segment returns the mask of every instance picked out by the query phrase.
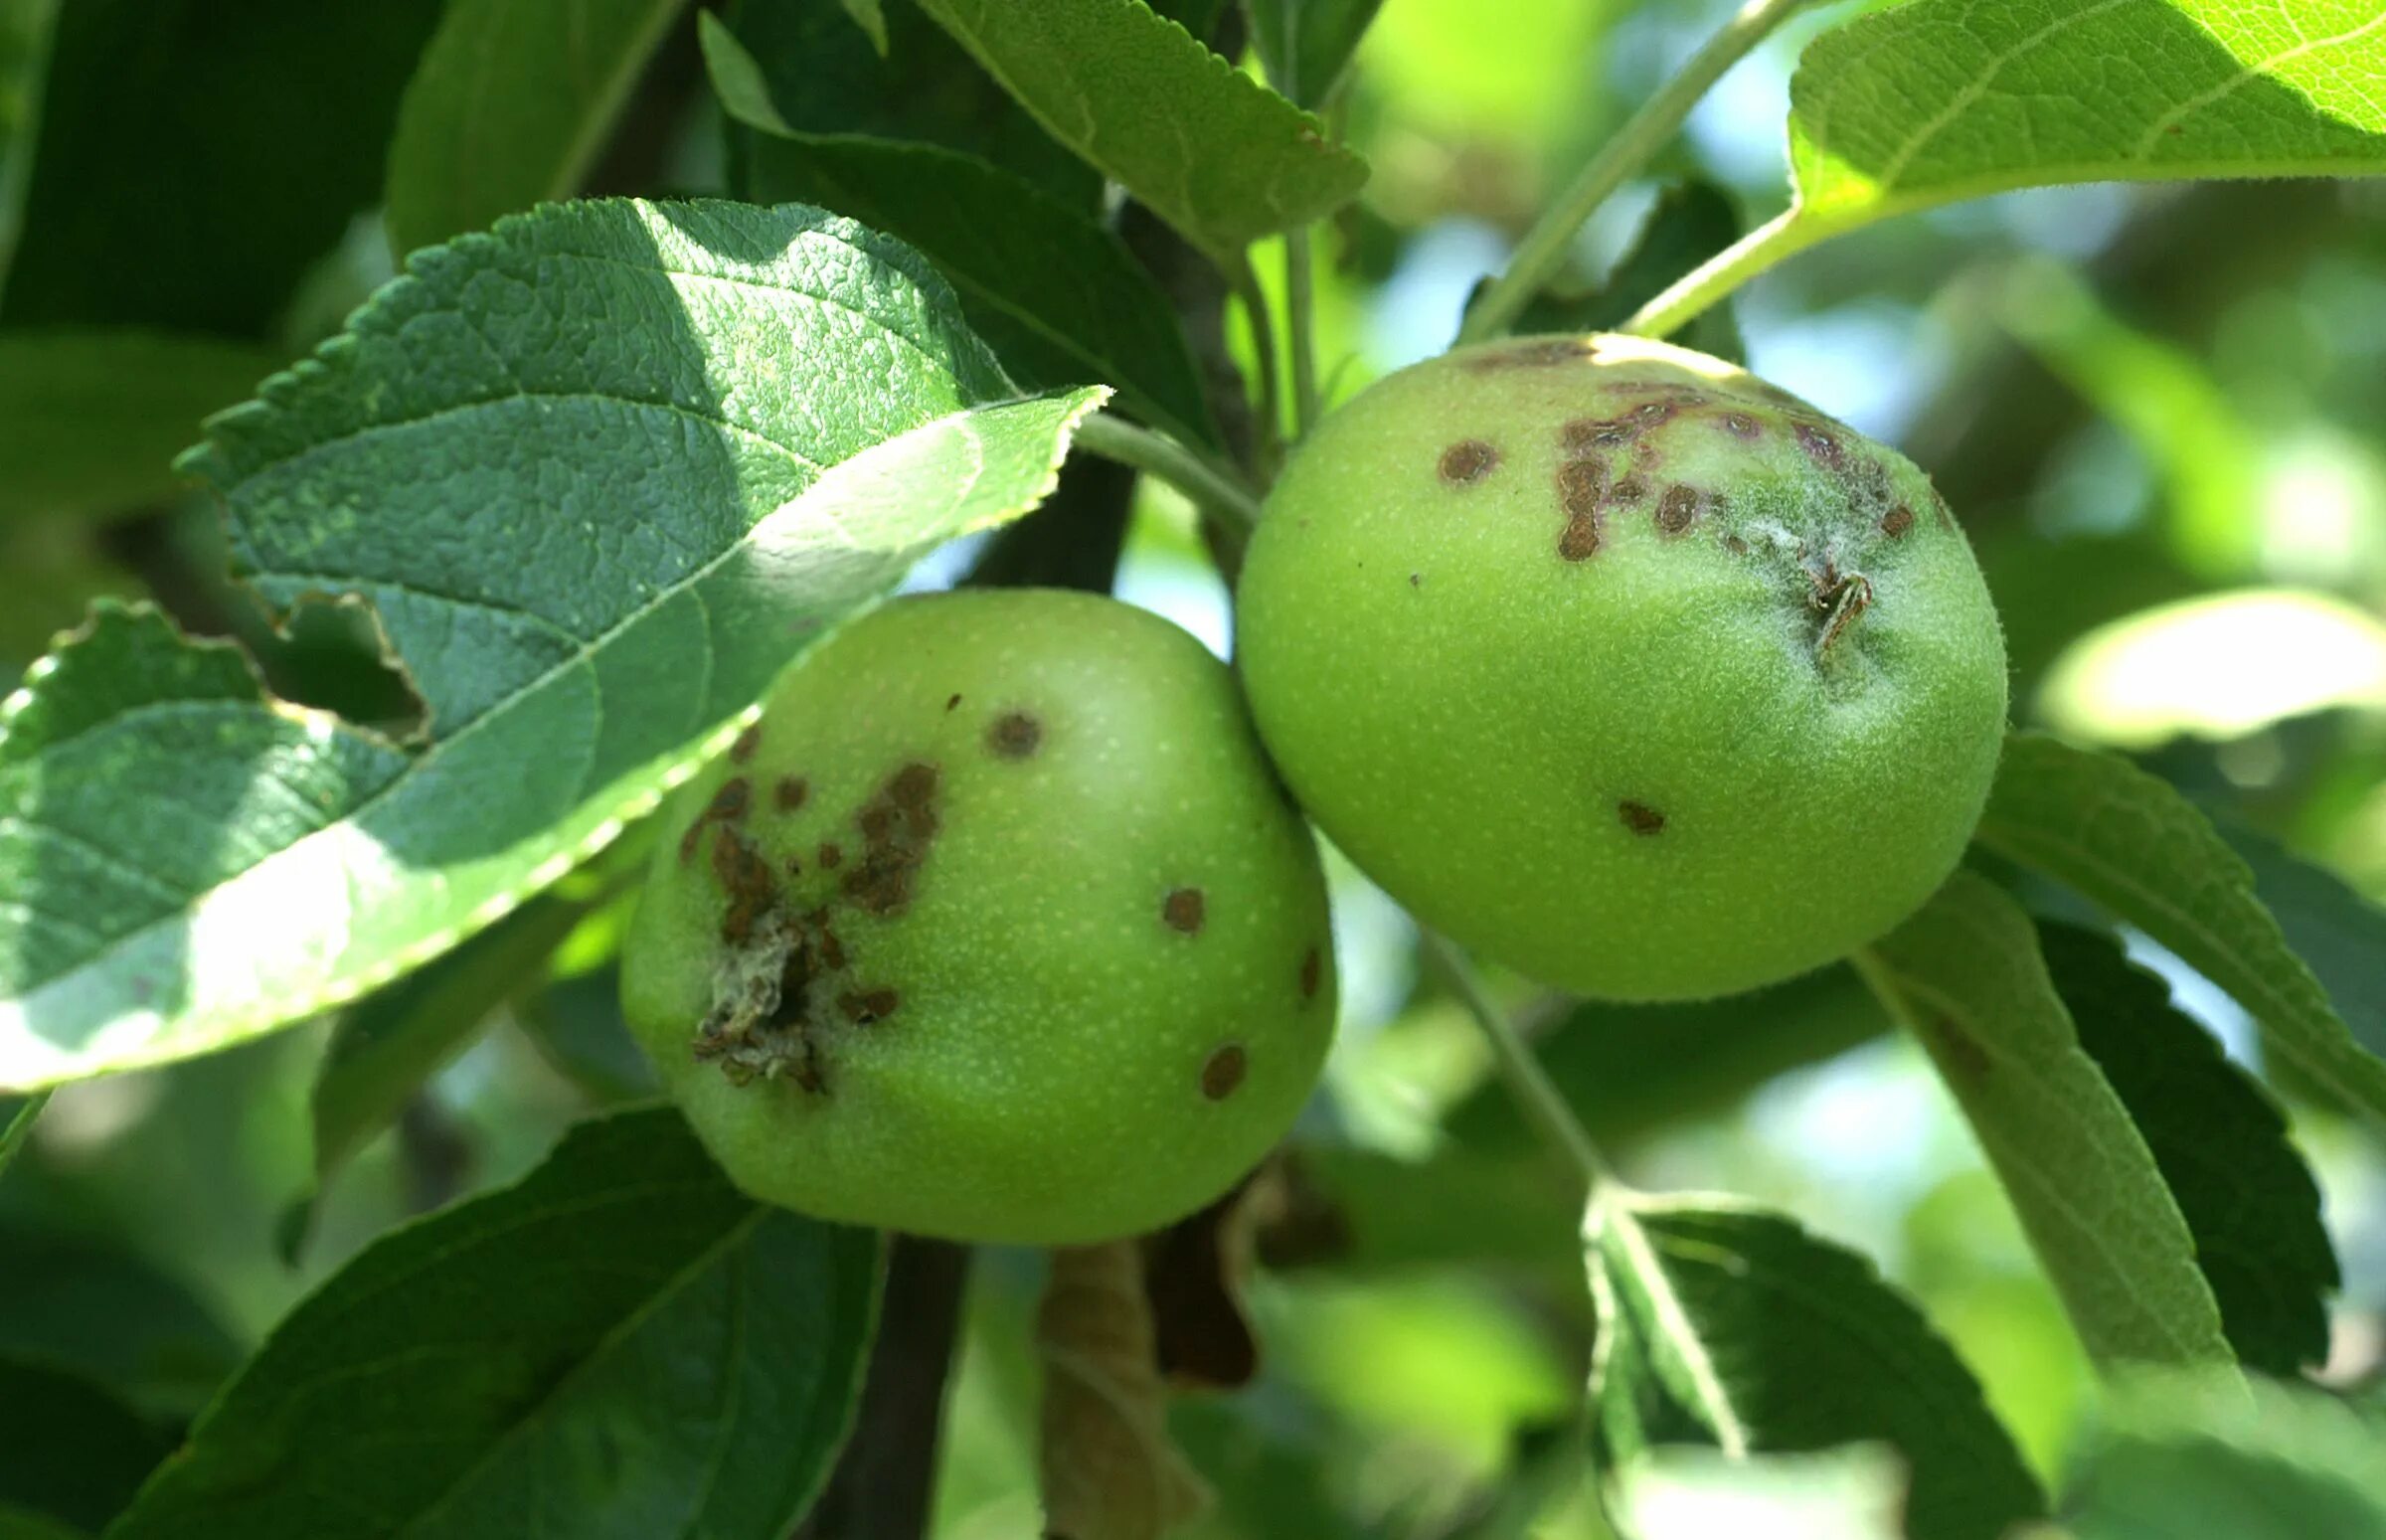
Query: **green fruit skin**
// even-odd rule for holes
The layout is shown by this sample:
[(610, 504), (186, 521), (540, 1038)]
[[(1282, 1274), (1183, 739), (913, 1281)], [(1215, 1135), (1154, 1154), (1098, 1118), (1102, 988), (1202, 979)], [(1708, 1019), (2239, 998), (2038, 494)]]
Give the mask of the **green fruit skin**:
[[(1175, 1220), (1227, 1190), (1285, 1133), (1317, 1077), (1336, 1016), (1326, 896), (1313, 838), (1268, 768), (1231, 675), (1193, 638), (1162, 619), (1110, 599), (1053, 591), (979, 591), (891, 601), (826, 641), (775, 683), (754, 735), (699, 776), (675, 807), (622, 954), (627, 1019), (697, 1131), (732, 1178), (754, 1196), (823, 1218), (975, 1242), (1054, 1246), (1138, 1234)], [(789, 916), (835, 935), (838, 969), (815, 939), (803, 1011), (761, 1041), (769, 1072), (738, 1082), (726, 1057), (696, 1052), (722, 981), (781, 971), (767, 941)]]
[(1258, 724), (1281, 770), (1324, 833), (1418, 917), (1480, 953), (1567, 990), (1628, 1001), (1734, 994), (1823, 964), (1871, 941), (1916, 909), (1955, 867), (1978, 817), (1999, 753), (2008, 692), (2001, 628), (1969, 548), (1923, 473), (1903, 457), (1723, 362), (1660, 344), (1604, 336), (1490, 344), (1411, 367), (1379, 382), (1321, 424), (1270, 495), (1239, 585), (1239, 657)]

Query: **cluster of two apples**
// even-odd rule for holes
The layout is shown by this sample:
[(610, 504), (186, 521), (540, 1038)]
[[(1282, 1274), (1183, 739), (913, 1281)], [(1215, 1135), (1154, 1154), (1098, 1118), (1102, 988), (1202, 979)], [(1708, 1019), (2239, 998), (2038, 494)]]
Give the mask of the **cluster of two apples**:
[(1969, 548), (1925, 477), (1907, 460), (1730, 366), (1657, 343), (1546, 338), (1460, 351), (1386, 378), (1319, 426), (1270, 495), (1238, 588), (1238, 678), (1174, 625), (1110, 599), (1026, 590), (907, 598), (872, 611), (815, 649), (775, 686), (757, 725), (687, 792), (623, 956), (627, 1015), (694, 1126), (736, 1181), (759, 1197), (827, 1218), (975, 1241), (1061, 1244), (1131, 1235), (1171, 1222), (1226, 1190), (1283, 1135), (1310, 1091), (1331, 1038), (1335, 998), (1326, 892), (1304, 813), (1421, 921), (1529, 975), (1589, 995), (1645, 1000), (1727, 995), (1822, 965), (1873, 940), (1921, 905), (1959, 859), (1987, 793), (2006, 708), (2001, 632)]

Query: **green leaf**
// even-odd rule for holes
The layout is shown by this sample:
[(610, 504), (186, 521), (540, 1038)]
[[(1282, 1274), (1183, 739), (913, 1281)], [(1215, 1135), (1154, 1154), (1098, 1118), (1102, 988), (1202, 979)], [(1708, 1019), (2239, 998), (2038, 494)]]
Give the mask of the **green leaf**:
[(972, 327), (995, 347), (1012, 376), (1033, 389), (1109, 382), (1139, 415), (1187, 441), (1217, 443), (1218, 436), (1188, 345), (1167, 296), (1112, 232), (1059, 198), (976, 157), (928, 144), (799, 132), (788, 126), (775, 98), (799, 96), (812, 61), (783, 52), (766, 66), (729, 29), (707, 14), (699, 16), (700, 37), (717, 91), (730, 117), (760, 131), (749, 147), (745, 193), (757, 202), (805, 201), (834, 209), (920, 248), (955, 286)]
[[(989, 162), (1024, 179), (1090, 218), (1100, 214), (1104, 201), (1104, 178), (1050, 134), (913, 0), (884, 0), (889, 46), (880, 52), (846, 18), (818, 0), (733, 0), (718, 13), (774, 84), (770, 104), (789, 132), (937, 145)], [(731, 188), (743, 191), (758, 131), (734, 119), (726, 124)]]
[(2386, 953), (2386, 910), (2354, 891), (2336, 874), (2288, 850), (2254, 829), (2222, 821), (2217, 830), (2251, 871), (2256, 897), (2276, 919), (2289, 945), (2306, 962), (2356, 1040), (2372, 1054), (2386, 1054), (2386, 969), (2377, 964)]
[(2012, 1524), (2044, 1514), (2044, 1499), (2007, 1434), (1987, 1410), (1975, 1379), (1907, 1299), (1856, 1254), (1809, 1235), (1786, 1216), (1724, 1198), (1596, 1199), (1588, 1228), (1590, 1278), (1603, 1328), (1591, 1378), (1594, 1434), (1604, 1466), (1624, 1480), (1658, 1449), (1684, 1444), (1713, 1445), (1727, 1457), (1804, 1454), (1864, 1441), (1887, 1444), (1911, 1473), (1905, 1511), (1911, 1540), (1997, 1540)]
[(1287, 1149), (1280, 1168), (1287, 1195), (1284, 1211), (1260, 1231), (1259, 1256), (1273, 1269), (1318, 1268), (1362, 1276), (1436, 1267), (1507, 1267), (1571, 1281), (1580, 1265), (1579, 1214), (1563, 1191), (1541, 1180), (1540, 1165), (1444, 1148), (1419, 1161), (1353, 1146), (1298, 1143)]
[(2386, 67), (2386, 28), (2366, 8), (2339, 0), (2298, 8), (2246, 6), (2235, 0), (2039, 0), (1985, 7), (1963, 0), (1918, 0), (1822, 34), (1805, 52), (1791, 85), (1790, 157), (1797, 198), (1793, 219), (1835, 232), (1906, 211), (2021, 187), (2088, 181), (2220, 177), (2370, 175), (2386, 170), (2386, 102), (2367, 86)]
[(170, 1436), (101, 1386), (80, 1376), (37, 1361), (0, 1358), (0, 1511), (45, 1515), (66, 1525), (96, 1531), (123, 1509), (144, 1479), (173, 1447)]
[(111, 609), (35, 671), (0, 723), (0, 1086), (23, 1089), (204, 1052), (345, 1002), (436, 955), (561, 876), (686, 775), (790, 658), (940, 541), (1014, 517), (1047, 495), (1074, 426), (1108, 394), (1099, 388), (1021, 400), (917, 253), (815, 209), (605, 202), (555, 206), (424, 254), (321, 351), (215, 425), (188, 464), (223, 493), (236, 568), (276, 607), (333, 592), (365, 599), (428, 712), (425, 742), (401, 746), (266, 699), (232, 652), (184, 643), (151, 613)]
[(1623, 1480), (1615, 1513), (1624, 1531), (1643, 1540), (1705, 1540), (1709, 1537), (1760, 1535), (1766, 1540), (1909, 1540), (1902, 1514), (1904, 1477), (1894, 1453), (1875, 1445), (1859, 1445), (1821, 1453), (1735, 1460), (1701, 1450), (1666, 1451)]
[[(1517, 333), (1610, 331), (1621, 326), (1631, 315), (1673, 281), (1732, 245), (1741, 236), (1742, 220), (1735, 199), (1717, 183), (1699, 177), (1669, 185), (1660, 193), (1628, 251), (1601, 283), (1577, 292), (1546, 290), (1532, 297), (1510, 330)], [(1697, 316), (1677, 342), (1736, 363), (1745, 359), (1745, 343), (1730, 305), (1718, 305)]]
[(819, 1488), (858, 1394), (882, 1266), (877, 1237), (756, 1204), (728, 1186), (675, 1112), (658, 1108), (582, 1124), (522, 1183), (451, 1209), (376, 1242), (291, 1313), (195, 1427), (188, 1443), (109, 1533), (111, 1540), (378, 1540), (397, 1533), (569, 1535), (585, 1540), (784, 1535)]
[(2077, 1026), (2081, 1046), (2093, 1057), (2142, 1134), (2192, 1234), (2197, 1261), (2214, 1293), (2229, 1340), (2241, 1363), (2287, 1378), (2327, 1357), (2329, 1334), (2325, 1297), (2340, 1282), (2333, 1246), (2322, 1222), (2319, 1190), (2306, 1163), (2288, 1138), (2286, 1121), (2253, 1081), (2224, 1057), (2212, 1036), (2173, 1007), (2163, 981), (2128, 962), (2118, 942), (2096, 933), (2041, 921), (2038, 937), (2050, 977)]
[[(1851, 970), (1837, 965), (1756, 992), (1719, 1000), (1655, 1005), (1582, 1001), (1534, 1045), (1543, 1068), (1589, 1131), (1605, 1146), (1623, 1145), (1687, 1118), (1723, 1112), (1778, 1074), (1828, 1058), (1882, 1034), (1891, 1025), (1882, 1008)], [(1492, 1082), (1452, 1109), (1444, 1123), (1454, 1140), (1479, 1152), (1522, 1155), (1537, 1152), (1537, 1141), (1501, 1085)]]
[(1288, 97), (1306, 107), (1319, 107), (1338, 91), (1360, 41), (1384, 0), (1248, 0), (1252, 36), (1270, 81)]
[(0, 1506), (0, 1540), (89, 1540), (87, 1532), (73, 1528), (41, 1515), (7, 1506)]
[(2311, 1390), (2259, 1382), (2250, 1386), (2175, 1375), (2131, 1383), (2108, 1410), (2065, 1504), (2068, 1533), (2077, 1540), (2174, 1540), (2182, 1535), (2232, 1540), (2370, 1540), (2386, 1531), (2386, 1430), (2335, 1399)]
[(2017, 734), (2009, 739), (1976, 839), (1999, 855), (2058, 879), (2139, 929), (2231, 995), (2264, 1026), (2266, 1051), (2373, 1119), (2386, 1120), (2386, 1062), (2361, 1049), (2255, 890), (2253, 875), (2197, 808), (2172, 786), (2116, 758), (2075, 749), (2041, 735)]
[(125, 1248), (125, 1242), (63, 1234), (11, 1219), (0, 1220), (0, 1353), (39, 1358), (89, 1376), (145, 1409), (185, 1416), (204, 1401), (239, 1362), (240, 1350), (227, 1328), (186, 1287)]
[(159, 7), (153, 0), (64, 0), (59, 8), (17, 250), (0, 296), (0, 323), (10, 327), (121, 325), (256, 339), (268, 336), (306, 269), (336, 247), (354, 215), (376, 203), (400, 93), (440, 12), (439, 0), (382, 0), (369, 4), (324, 4), (317, 0), (265, 0)]
[(847, 15), (867, 36), (876, 52), (883, 56), (889, 52), (890, 41), (887, 23), (880, 0), (839, 0)]
[(283, 355), (261, 348), (204, 337), (115, 329), (60, 329), (0, 334), (0, 517), (54, 513), (105, 514), (178, 495), (188, 484), (173, 468), (173, 459), (197, 434), (204, 417), (245, 398), (258, 380), (287, 361)]
[(2217, 1303), (2196, 1260), (2193, 1238), (2130, 1110), (2083, 1048), (2040, 954), (2032, 923), (2016, 902), (1981, 876), (1960, 869), (1927, 906), (1858, 960), (1870, 982), (1927, 1049), (1977, 1137), (2092, 1359), (2108, 1370), (2126, 1363), (2189, 1366), (2233, 1361)]
[(49, 1099), (49, 1093), (45, 1092), (23, 1100), (0, 1103), (0, 1174), (4, 1174), (16, 1156), (29, 1140), (32, 1130)]
[(922, 7), (953, 34), (1050, 131), (1223, 263), (1235, 264), (1249, 242), (1326, 214), (1351, 199), (1367, 177), (1364, 161), (1327, 139), (1323, 122), (1260, 86), (1139, 0), (921, 0)]
[(682, 8), (683, 0), (450, 0), (400, 104), (389, 157), (385, 214), (394, 248), (400, 255), (493, 223), (499, 217), (577, 192), (606, 140), (642, 70)]

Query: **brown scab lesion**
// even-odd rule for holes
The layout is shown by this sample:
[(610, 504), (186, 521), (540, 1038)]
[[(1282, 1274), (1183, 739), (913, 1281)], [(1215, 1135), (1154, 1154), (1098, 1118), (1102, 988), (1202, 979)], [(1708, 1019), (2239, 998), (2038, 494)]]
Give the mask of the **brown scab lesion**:
[(1322, 952), (1320, 947), (1312, 944), (1304, 953), (1298, 968), (1298, 985), (1301, 998), (1305, 1003), (1317, 997), (1322, 981)]
[(1471, 486), (1483, 480), (1498, 466), (1501, 457), (1496, 447), (1482, 439), (1468, 438), (1453, 443), (1444, 450), (1438, 462), (1438, 474), (1444, 483), (1454, 486)]
[(1654, 523), (1660, 535), (1669, 538), (1678, 537), (1688, 531), (1701, 513), (1705, 498), (1698, 489), (1686, 484), (1675, 484), (1668, 487), (1659, 498), (1654, 515)]
[(1569, 459), (1561, 462), (1555, 475), (1559, 505), (1566, 518), (1558, 543), (1559, 555), (1568, 562), (1581, 562), (1596, 554), (1602, 545), (1600, 506), (1606, 484), (1606, 469), (1597, 459)]
[(1618, 804), (1618, 812), (1620, 823), (1635, 836), (1648, 837), (1659, 834), (1666, 827), (1666, 818), (1662, 812), (1644, 802), (1634, 799), (1622, 799)]
[(842, 848), (834, 842), (825, 842), (820, 845), (816, 854), (816, 864), (825, 870), (834, 870), (841, 866), (843, 858)]
[(1721, 414), (1719, 420), (1725, 429), (1736, 437), (1748, 441), (1755, 441), (1763, 436), (1763, 427), (1759, 419), (1747, 413), (1732, 411)]
[(1793, 423), (1793, 433), (1799, 445), (1817, 464), (1835, 474), (1845, 468), (1845, 449), (1838, 437), (1817, 424), (1801, 421)]
[(753, 842), (734, 826), (719, 825), (712, 848), (712, 873), (729, 900), (719, 931), (723, 941), (734, 946), (745, 945), (752, 939), (756, 926), (777, 902), (778, 888), (768, 861), (760, 854)]
[(1515, 343), (1468, 357), (1463, 366), (1471, 373), (1488, 373), (1516, 369), (1548, 368), (1589, 361), (1594, 357), (1594, 347), (1588, 340), (1569, 338), (1546, 338)]
[(751, 760), (760, 746), (762, 734), (762, 725), (758, 722), (747, 727), (733, 743), (729, 757), (734, 763), (743, 764)]
[(1904, 538), (1912, 529), (1917, 519), (1911, 507), (1901, 502), (1891, 508), (1882, 518), (1879, 526), (1883, 534), (1894, 540)]
[(807, 778), (797, 775), (786, 775), (778, 778), (773, 785), (773, 803), (779, 812), (792, 812), (801, 808), (808, 798), (809, 790)]
[(1609, 490), (1604, 500), (1609, 506), (1627, 506), (1636, 504), (1647, 495), (1648, 484), (1644, 477), (1632, 473), (1617, 481)]
[(958, 692), (949, 695), (944, 705), (944, 710), (948, 713), (957, 709), (962, 701), (962, 696)]
[(1576, 456), (1601, 452), (1630, 443), (1635, 437), (1635, 429), (1622, 420), (1581, 418), (1572, 420), (1563, 425), (1560, 433), (1561, 448), (1567, 455)]
[(847, 989), (837, 996), (837, 1008), (846, 1020), (857, 1026), (873, 1025), (892, 1016), (900, 1006), (900, 992), (892, 987), (881, 986), (867, 989)]
[(896, 771), (856, 817), (865, 842), (861, 859), (839, 882), (840, 893), (868, 914), (884, 917), (900, 914), (910, 903), (915, 875), (925, 861), (940, 826), (935, 798), (941, 778), (936, 766), (914, 761)]
[(728, 827), (743, 820), (751, 806), (752, 784), (742, 775), (725, 780), (683, 833), (678, 848), (678, 859), (684, 865), (692, 860), (706, 829), (714, 825)]
[(1038, 717), (1022, 711), (1009, 711), (997, 716), (988, 729), (986, 737), (987, 747), (997, 758), (1014, 761), (1027, 759), (1037, 752), (1043, 738), (1043, 727)]
[(1188, 936), (1197, 935), (1203, 928), (1206, 918), (1206, 900), (1203, 890), (1197, 887), (1182, 887), (1169, 892), (1161, 907), (1161, 919), (1169, 929)]
[(1233, 1094), (1244, 1081), (1248, 1066), (1246, 1051), (1241, 1044), (1230, 1043), (1217, 1048), (1205, 1062), (1201, 1074), (1201, 1090), (1206, 1099), (1214, 1102), (1221, 1101)]

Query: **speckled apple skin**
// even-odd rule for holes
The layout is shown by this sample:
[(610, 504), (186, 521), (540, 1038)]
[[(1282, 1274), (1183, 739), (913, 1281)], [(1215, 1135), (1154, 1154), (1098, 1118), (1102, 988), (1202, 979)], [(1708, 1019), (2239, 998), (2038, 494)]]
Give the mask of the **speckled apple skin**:
[(757, 1197), (820, 1217), (974, 1242), (1052, 1245), (1133, 1235), (1171, 1222), (1225, 1191), (1286, 1131), (1317, 1077), (1336, 1014), (1326, 897), (1312, 835), (1268, 768), (1231, 674), (1193, 638), (1165, 620), (1109, 599), (1058, 592), (988, 591), (897, 599), (840, 631), (775, 683), (758, 726), (681, 795), (624, 948), (622, 990), (628, 1020), (693, 1125), (731, 1177)]
[(1239, 584), (1239, 661), (1263, 737), (1310, 816), (1357, 864), (1423, 920), (1486, 956), (1576, 992), (1629, 1001), (1732, 994), (1810, 969), (1861, 947), (1916, 910), (1957, 864), (1979, 815), (1999, 753), (2008, 695), (2002, 631), (1971, 552), (1944, 503), (1915, 464), (1748, 374), (1707, 356), (1633, 338), (1540, 338), (1467, 349), (1390, 375), (1323, 422), (1272, 491)]

